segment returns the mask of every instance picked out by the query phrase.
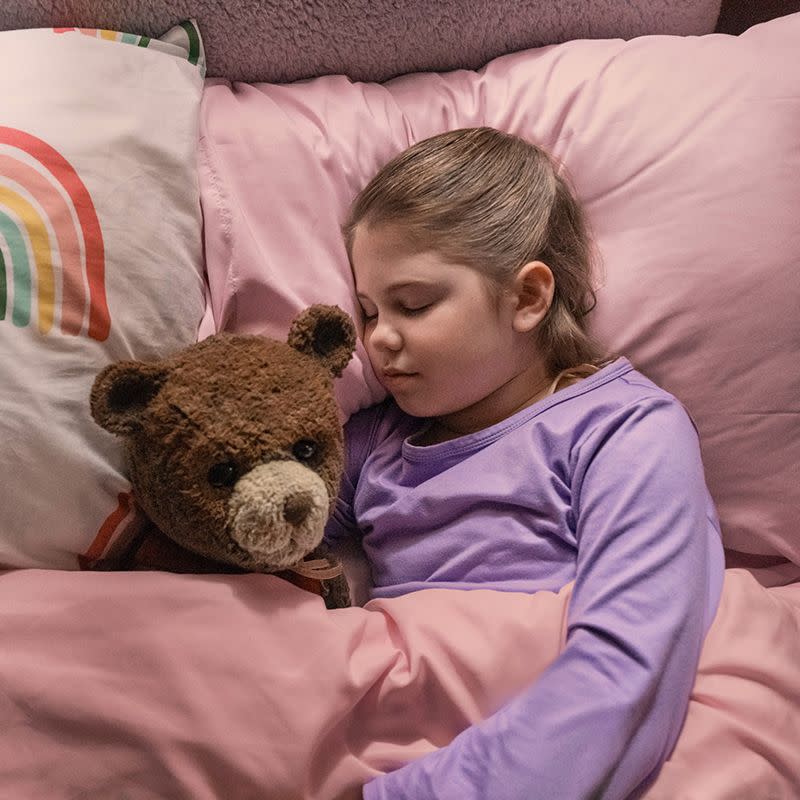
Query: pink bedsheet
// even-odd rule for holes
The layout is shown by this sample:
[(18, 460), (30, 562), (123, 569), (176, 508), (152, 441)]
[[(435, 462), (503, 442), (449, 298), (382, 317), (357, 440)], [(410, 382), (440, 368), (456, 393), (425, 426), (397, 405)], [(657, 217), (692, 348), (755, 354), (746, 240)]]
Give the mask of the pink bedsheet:
[[(569, 589), (531, 596), (486, 591), (464, 592), (434, 590), (328, 613), (319, 599), (271, 576), (182, 576), (163, 573), (81, 573), (28, 570), (0, 573), (0, 796), (11, 798), (237, 799), (348, 798), (354, 786), (448, 741), (465, 726), (491, 712), (543, 670), (561, 648)], [(791, 800), (800, 795), (800, 585), (765, 590), (744, 570), (727, 573), (722, 604), (704, 650), (686, 724), (674, 753), (647, 800)]]

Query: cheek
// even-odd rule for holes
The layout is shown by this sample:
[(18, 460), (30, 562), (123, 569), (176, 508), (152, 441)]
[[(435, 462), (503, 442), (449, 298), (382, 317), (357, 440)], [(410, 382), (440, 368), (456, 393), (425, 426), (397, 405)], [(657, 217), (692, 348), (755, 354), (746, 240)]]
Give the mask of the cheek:
[(473, 349), (470, 343), (470, 335), (467, 328), (469, 324), (467, 317), (460, 316), (455, 319), (444, 317), (427, 321), (425, 326), (416, 331), (416, 335), (411, 340), (416, 342), (417, 348), (427, 356), (437, 362), (445, 369), (457, 362), (468, 360), (469, 353)]

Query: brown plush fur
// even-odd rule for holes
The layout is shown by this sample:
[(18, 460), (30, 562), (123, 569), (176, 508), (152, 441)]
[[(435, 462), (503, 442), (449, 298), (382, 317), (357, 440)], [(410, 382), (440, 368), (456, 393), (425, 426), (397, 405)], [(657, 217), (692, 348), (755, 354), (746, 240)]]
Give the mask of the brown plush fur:
[[(159, 363), (121, 362), (108, 366), (96, 378), (91, 397), (92, 414), (99, 425), (124, 439), (135, 500), (159, 529), (180, 547), (200, 557), (196, 571), (209, 571), (209, 560), (244, 570), (276, 572), (291, 565), (266, 553), (276, 529), (258, 520), (276, 517), (295, 543), (293, 523), (308, 528), (302, 535), (315, 540), (297, 555), (299, 559), (319, 546), (325, 520), (333, 509), (343, 467), (342, 431), (332, 388), (332, 376), (341, 374), (355, 348), (355, 333), (351, 319), (336, 307), (314, 306), (297, 316), (286, 344), (259, 336), (217, 334)], [(236, 502), (248, 528), (241, 535), (233, 518)], [(268, 472), (250, 488), (242, 490), (252, 475)], [(320, 497), (327, 506), (320, 512)]]

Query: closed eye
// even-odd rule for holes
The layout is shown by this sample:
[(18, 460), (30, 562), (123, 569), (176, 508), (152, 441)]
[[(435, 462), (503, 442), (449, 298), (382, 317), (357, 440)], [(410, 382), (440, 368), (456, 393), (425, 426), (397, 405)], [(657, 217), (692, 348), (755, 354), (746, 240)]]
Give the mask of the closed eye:
[(434, 303), (429, 303), (419, 306), (409, 307), (411, 306), (401, 306), (400, 311), (406, 316), (412, 317), (417, 316), (422, 314), (433, 307)]
[[(415, 305), (397, 304), (397, 311), (402, 315), (408, 317), (415, 317), (423, 314), (435, 305), (435, 301), (419, 305)], [(376, 320), (378, 316), (378, 312), (372, 313), (368, 313), (361, 307), (361, 318), (365, 324), (370, 323)]]
[(375, 309), (372, 313), (368, 312), (359, 295), (359, 300), (358, 307), (362, 321), (366, 323), (373, 320), (377, 317), (377, 308), (369, 301), (367, 305)]

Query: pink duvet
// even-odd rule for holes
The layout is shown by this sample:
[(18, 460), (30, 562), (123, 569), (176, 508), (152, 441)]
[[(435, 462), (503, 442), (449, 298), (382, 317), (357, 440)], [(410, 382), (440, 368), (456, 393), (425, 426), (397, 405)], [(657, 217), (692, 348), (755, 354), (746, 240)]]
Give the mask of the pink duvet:
[[(432, 590), (351, 609), (327, 612), (319, 599), (271, 576), (182, 576), (163, 573), (83, 573), (28, 570), (0, 573), (0, 797), (27, 800), (73, 798), (275, 800), (345, 798), (371, 776), (445, 744), (465, 726), (491, 712), (538, 675), (560, 650), (570, 589), (531, 596), (487, 591), (463, 592)], [(793, 800), (800, 797), (800, 585), (765, 590), (744, 570), (727, 573), (721, 608), (706, 642), (683, 734), (647, 800)]]

